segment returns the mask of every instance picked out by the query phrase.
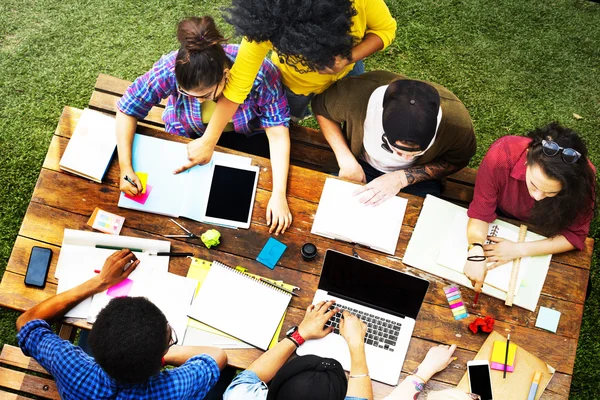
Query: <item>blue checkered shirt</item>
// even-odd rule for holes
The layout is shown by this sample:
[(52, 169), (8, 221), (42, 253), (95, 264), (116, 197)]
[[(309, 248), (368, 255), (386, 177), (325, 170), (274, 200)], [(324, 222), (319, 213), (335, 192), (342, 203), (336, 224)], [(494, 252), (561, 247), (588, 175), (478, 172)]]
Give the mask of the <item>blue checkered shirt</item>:
[(220, 372), (216, 361), (207, 355), (200, 355), (192, 357), (182, 366), (161, 372), (141, 384), (121, 384), (110, 377), (95, 361), (80, 348), (61, 338), (52, 331), (48, 323), (42, 320), (34, 320), (27, 323), (17, 335), (19, 345), (25, 354), (32, 357), (46, 369), (55, 379), (61, 399), (202, 399), (219, 378)]

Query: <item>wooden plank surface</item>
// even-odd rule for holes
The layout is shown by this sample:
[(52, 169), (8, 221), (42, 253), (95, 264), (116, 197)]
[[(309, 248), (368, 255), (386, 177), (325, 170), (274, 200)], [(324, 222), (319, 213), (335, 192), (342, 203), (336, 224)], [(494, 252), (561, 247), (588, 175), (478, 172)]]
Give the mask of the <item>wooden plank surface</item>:
[(47, 399), (60, 399), (55, 382), (51, 379), (30, 375), (23, 372), (1, 367), (0, 368), (0, 387), (8, 388), (14, 390), (20, 391)]
[[(410, 201), (396, 254), (389, 256), (364, 248), (356, 247), (362, 258), (427, 279), (431, 284), (419, 317), (403, 371), (409, 374), (418, 364), (434, 343), (458, 343), (457, 361), (434, 379), (433, 388), (457, 384), (464, 372), (466, 361), (471, 360), (485, 339), (485, 335), (472, 335), (466, 326), (477, 315), (493, 315), (497, 320), (496, 329), (503, 334), (509, 328), (519, 344), (557, 368), (558, 372), (543, 398), (567, 398), (579, 334), (593, 241), (586, 241), (586, 250), (554, 257), (538, 304), (562, 311), (561, 321), (557, 335), (534, 328), (536, 314), (517, 307), (507, 308), (500, 300), (482, 297), (478, 306), (472, 306), (473, 290), (461, 288), (464, 300), (472, 316), (466, 321), (454, 321), (442, 290), (448, 282), (403, 264), (401, 260), (422, 205), (422, 199), (404, 195)], [(104, 184), (97, 184), (61, 171), (58, 163), (81, 114), (80, 110), (66, 107), (57, 127), (24, 220), (0, 286), (0, 305), (23, 311), (56, 292), (55, 266), (65, 228), (91, 230), (85, 223), (96, 206), (126, 217), (122, 235), (161, 239), (162, 235), (177, 232), (178, 228), (168, 223), (166, 217), (118, 208), (118, 167), (113, 160)], [(292, 228), (280, 238), (288, 247), (275, 270), (270, 270), (253, 260), (269, 237), (264, 214), (270, 193), (272, 178), (269, 160), (253, 156), (253, 163), (260, 166), (261, 171), (251, 229), (247, 230), (220, 229), (224, 239), (217, 251), (207, 249), (195, 240), (173, 240), (173, 250), (191, 251), (200, 258), (217, 259), (233, 266), (241, 265), (256, 273), (288, 281), (302, 288), (299, 297), (293, 299), (284, 324), (284, 329), (301, 321), (305, 309), (310, 303), (318, 282), (324, 249), (331, 248), (351, 254), (352, 245), (315, 236), (309, 233), (326, 175), (296, 166), (291, 168), (289, 182), (289, 200), (294, 220)], [(46, 287), (42, 290), (24, 287), (23, 280), (30, 250), (32, 245), (43, 245), (53, 250), (53, 260)], [(255, 350), (228, 350), (230, 364), (244, 368), (262, 352)], [(320, 252), (314, 262), (304, 262), (299, 255), (299, 248), (307, 241), (315, 242)], [(169, 272), (185, 275), (190, 261), (175, 258), (170, 261)], [(211, 226), (185, 219), (182, 223), (195, 233), (200, 233)], [(186, 140), (143, 126), (143, 133), (180, 141)], [(390, 386), (375, 384), (376, 399), (391, 391)], [(86, 322), (69, 320), (77, 326), (89, 328)]]

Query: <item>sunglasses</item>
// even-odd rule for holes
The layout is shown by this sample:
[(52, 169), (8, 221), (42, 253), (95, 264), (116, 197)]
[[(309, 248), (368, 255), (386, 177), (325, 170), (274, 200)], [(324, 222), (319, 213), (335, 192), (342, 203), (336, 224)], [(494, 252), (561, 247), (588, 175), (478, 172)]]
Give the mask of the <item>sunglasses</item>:
[[(212, 101), (216, 100), (217, 96), (217, 92), (219, 88), (220, 84), (219, 82), (215, 87), (214, 91), (211, 96), (210, 94), (207, 94), (199, 96), (190, 94), (186, 92), (180, 87), (178, 83), (176, 84), (178, 93), (182, 95), (200, 100), (212, 100)], [(227, 83), (227, 79), (226, 77), (225, 84)]]
[(564, 148), (560, 146), (555, 142), (551, 140), (542, 140), (542, 150), (545, 155), (551, 157), (555, 156), (560, 152), (563, 161), (568, 164), (573, 164), (577, 162), (581, 156), (581, 153), (571, 148)]

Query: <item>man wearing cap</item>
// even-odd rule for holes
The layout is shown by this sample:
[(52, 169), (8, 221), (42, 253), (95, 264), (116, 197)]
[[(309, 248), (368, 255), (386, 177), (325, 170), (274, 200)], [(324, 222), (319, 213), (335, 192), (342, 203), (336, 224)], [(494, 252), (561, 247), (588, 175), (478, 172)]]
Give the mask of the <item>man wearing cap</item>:
[(400, 191), (424, 197), (427, 194), (439, 195), (441, 188), (441, 179), (465, 167), (476, 151), (475, 135), (469, 114), (462, 102), (443, 86), (429, 82), (410, 79), (402, 75), (386, 71), (372, 71), (356, 77), (347, 78), (339, 81), (313, 99), (312, 108), (323, 133), (334, 152), (340, 168), (339, 176), (348, 179), (368, 184), (356, 193), (364, 204), (376, 205), (394, 196)]
[(291, 328), (284, 339), (257, 359), (244, 371), (235, 377), (223, 396), (224, 400), (362, 400), (373, 399), (372, 386), (366, 362), (364, 338), (367, 328), (366, 324), (355, 316), (345, 311), (341, 320), (339, 332), (347, 342), (351, 360), (350, 374), (348, 380), (340, 363), (333, 359), (311, 355), (299, 356), (286, 363), (288, 359), (305, 340), (321, 338), (332, 333), (332, 327), (324, 328), (325, 323), (340, 310), (334, 307), (334, 301), (310, 305), (300, 326)]

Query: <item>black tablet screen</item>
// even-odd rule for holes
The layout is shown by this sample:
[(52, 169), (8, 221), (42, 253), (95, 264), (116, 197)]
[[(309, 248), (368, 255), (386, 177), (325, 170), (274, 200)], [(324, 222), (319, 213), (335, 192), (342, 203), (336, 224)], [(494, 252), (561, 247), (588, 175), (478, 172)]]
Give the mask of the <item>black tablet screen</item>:
[(251, 217), (251, 203), (253, 196), (256, 172), (242, 169), (219, 165), (215, 165), (206, 212), (206, 216), (210, 217), (235, 221), (240, 222), (248, 222)]

